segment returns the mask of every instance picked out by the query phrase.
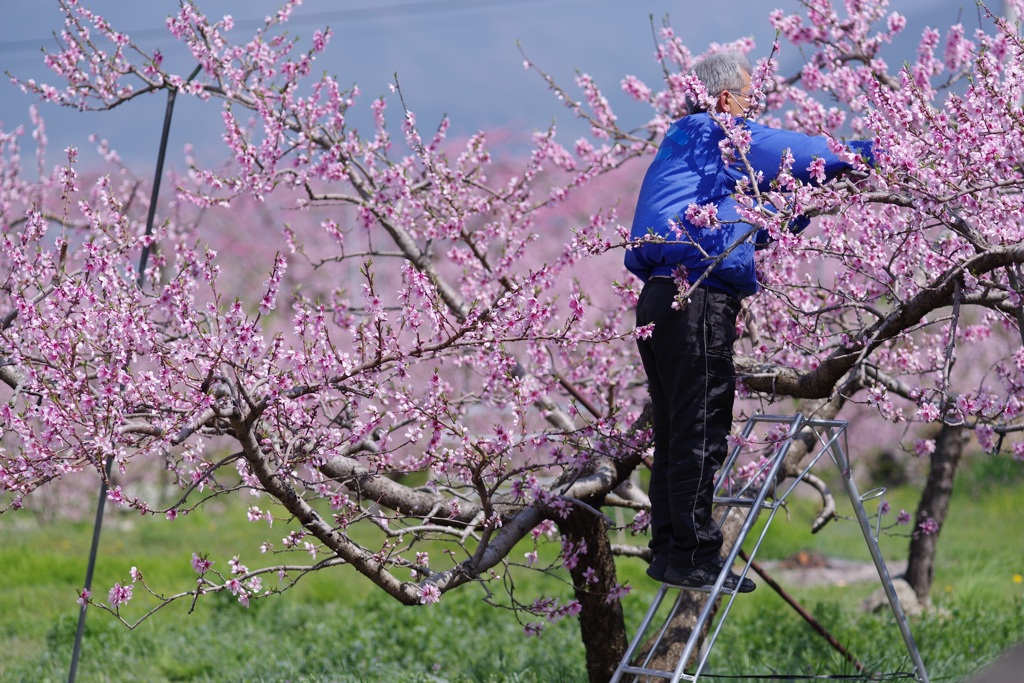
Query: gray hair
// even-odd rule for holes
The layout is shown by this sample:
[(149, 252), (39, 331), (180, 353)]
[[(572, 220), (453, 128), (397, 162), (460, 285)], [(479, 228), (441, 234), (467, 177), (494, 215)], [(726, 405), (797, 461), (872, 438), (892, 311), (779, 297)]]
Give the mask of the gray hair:
[[(723, 91), (739, 92), (744, 87), (743, 73), (751, 74), (752, 68), (747, 56), (735, 51), (724, 51), (713, 54), (694, 64), (691, 70), (706, 89), (708, 96), (714, 98)], [(687, 98), (687, 106), (690, 112), (705, 110), (702, 105)]]

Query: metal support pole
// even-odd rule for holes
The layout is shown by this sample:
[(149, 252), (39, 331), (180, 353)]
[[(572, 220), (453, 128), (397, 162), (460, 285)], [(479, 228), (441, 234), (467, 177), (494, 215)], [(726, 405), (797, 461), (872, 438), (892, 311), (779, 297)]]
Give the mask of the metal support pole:
[[(171, 87), (168, 93), (164, 119), (147, 219), (145, 237), (152, 236), (167, 146), (169, 140), (170, 128), (177, 90)], [(112, 458), (108, 457), (104, 469), (104, 475), (100, 484), (94, 527), (83, 591), (90, 592), (95, 568), (109, 482), (112, 471)], [(79, 615), (68, 678), (68, 683), (74, 683), (80, 656), (88, 604), (83, 600)], [(145, 283), (145, 274), (150, 248), (148, 242), (142, 247), (137, 276), (137, 286), (141, 290)], [(197, 76), (201, 67), (197, 66), (187, 80), (189, 82)]]

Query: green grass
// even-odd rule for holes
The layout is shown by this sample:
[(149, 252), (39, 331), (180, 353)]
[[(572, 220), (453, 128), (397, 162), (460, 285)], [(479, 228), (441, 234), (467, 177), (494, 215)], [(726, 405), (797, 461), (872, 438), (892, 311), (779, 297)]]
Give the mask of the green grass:
[[(354, 572), (343, 568), (304, 579), (290, 593), (243, 608), (229, 595), (208, 596), (191, 615), (185, 602), (172, 605), (130, 632), (102, 611), (90, 611), (78, 681), (434, 681), (516, 683), (585, 681), (584, 655), (576, 625), (571, 620), (551, 625), (541, 638), (527, 638), (511, 613), (485, 605), (480, 587), (468, 586), (445, 596), (439, 605), (411, 608), (398, 605)], [(1024, 573), (1024, 509), (1021, 505), (1024, 483), (1013, 468), (980, 459), (959, 480), (951, 515), (941, 537), (933, 598), (937, 610), (913, 621), (912, 628), (933, 681), (961, 681), (1008, 646), (1024, 639), (1024, 584), (1014, 580)], [(39, 524), (21, 514), (0, 516), (0, 681), (66, 681), (77, 619), (76, 592), (83, 580), (92, 525), (84, 523)], [(210, 551), (221, 567), (236, 549), (252, 553), (260, 528), (245, 521), (243, 511), (228, 504), (174, 522), (113, 514), (104, 530), (94, 587), (100, 597), (113, 582), (126, 580), (129, 566), (139, 566), (153, 586), (185, 589), (196, 577), (188, 563), (192, 552)], [(852, 668), (765, 585), (737, 601), (710, 658), (708, 673), (735, 676), (757, 673), (853, 673)], [(905, 649), (890, 615), (862, 615), (858, 604), (877, 584), (855, 583), (843, 586), (785, 586), (861, 661), (878, 671), (908, 670)], [(799, 499), (775, 521), (757, 558), (784, 558), (804, 548), (841, 558), (869, 560), (858, 525), (843, 518), (814, 536), (808, 530), (815, 513), (813, 501)], [(623, 602), (631, 634), (657, 587), (644, 576), (642, 560), (620, 559), (619, 576), (635, 588)], [(918, 491), (902, 488), (885, 494), (894, 511), (915, 509)], [(906, 537), (882, 536), (883, 551), (891, 563), (906, 558)], [(532, 574), (518, 577), (518, 587), (528, 595), (560, 590)], [(145, 599), (138, 595), (128, 609), (140, 610)], [(274, 524), (275, 537), (288, 532)]]
[[(498, 680), (491, 677), (503, 667), (519, 673), (516, 681), (574, 680), (573, 661), (565, 662), (558, 655), (560, 648), (579, 649), (573, 628), (554, 629), (551, 644), (536, 640), (524, 641), (513, 623), (474, 623), (482, 616), (469, 600), (458, 598), (443, 609), (396, 609), (382, 597), (372, 594), (352, 604), (315, 604), (284, 600), (271, 601), (244, 611), (225, 599), (202, 619), (179, 613), (163, 624), (153, 620), (131, 632), (97, 616), (89, 620), (87, 646), (79, 677), (81, 681), (470, 681)], [(74, 619), (67, 615), (54, 624), (47, 635), (45, 654), (8, 670), (4, 680), (47, 681), (65, 680), (75, 627)], [(487, 643), (483, 648), (468, 642), (470, 634)]]

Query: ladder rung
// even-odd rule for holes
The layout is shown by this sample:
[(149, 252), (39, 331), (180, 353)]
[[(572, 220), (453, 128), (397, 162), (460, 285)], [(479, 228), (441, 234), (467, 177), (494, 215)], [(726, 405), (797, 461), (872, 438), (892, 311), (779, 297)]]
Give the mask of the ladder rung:
[[(674, 676), (673, 672), (628, 665), (621, 667), (622, 673), (638, 675), (654, 676), (659, 678), (663, 678), (671, 680)], [(693, 680), (692, 676), (684, 673), (681, 677), (681, 680)]]
[[(750, 498), (740, 497), (715, 497), (713, 501), (715, 505), (722, 505), (741, 508), (749, 508), (753, 507), (754, 500)], [(774, 509), (779, 503), (766, 500), (761, 505), (761, 509)]]
[[(666, 587), (681, 590), (708, 593), (712, 592), (712, 588), (684, 586), (667, 582), (663, 582)], [(735, 591), (723, 586), (720, 591), (720, 595), (732, 595)]]

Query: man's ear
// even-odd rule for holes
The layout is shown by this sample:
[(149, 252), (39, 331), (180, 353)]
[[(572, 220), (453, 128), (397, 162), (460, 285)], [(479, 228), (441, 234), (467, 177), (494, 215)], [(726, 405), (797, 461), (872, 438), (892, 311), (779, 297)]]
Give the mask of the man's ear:
[(729, 112), (729, 91), (723, 91), (719, 94), (715, 104), (715, 111), (718, 113), (724, 113)]

